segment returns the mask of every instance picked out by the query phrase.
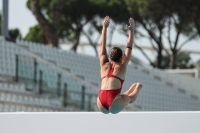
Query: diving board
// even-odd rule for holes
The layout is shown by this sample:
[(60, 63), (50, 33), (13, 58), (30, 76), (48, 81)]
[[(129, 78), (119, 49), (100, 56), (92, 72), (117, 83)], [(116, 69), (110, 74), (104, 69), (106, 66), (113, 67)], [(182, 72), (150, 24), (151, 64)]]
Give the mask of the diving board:
[(3, 133), (200, 133), (200, 111), (196, 112), (132, 112), (128, 113), (122, 112), (118, 114), (110, 114), (106, 115), (99, 112), (75, 112), (43, 113), (0, 113), (0, 131)]

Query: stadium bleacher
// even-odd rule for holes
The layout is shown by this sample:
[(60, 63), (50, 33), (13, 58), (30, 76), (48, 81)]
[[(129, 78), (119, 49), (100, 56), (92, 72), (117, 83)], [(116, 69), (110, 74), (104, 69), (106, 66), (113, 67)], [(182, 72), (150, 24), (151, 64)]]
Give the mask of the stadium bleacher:
[[(91, 111), (98, 111), (96, 104), (96, 98), (100, 87), (99, 62), (99, 58), (76, 53), (71, 51), (66, 51), (56, 48), (22, 40), (17, 40), (16, 43), (6, 41), (2, 36), (0, 39), (0, 74), (9, 76), (15, 79), (16, 73), (16, 56), (17, 54), (19, 59), (18, 66), (18, 72), (21, 85), (21, 89), (16, 90), (26, 91), (31, 88), (38, 94), (38, 85), (34, 85), (34, 61), (37, 60), (37, 75), (36, 79), (38, 84), (40, 79), (40, 70), (43, 73), (42, 78), (43, 82), (44, 92), (57, 92), (58, 87), (58, 83), (60, 80), (60, 88), (63, 92), (65, 82), (67, 85), (69, 104), (76, 106), (70, 111), (86, 111), (86, 108), (90, 108)], [(140, 82), (143, 84), (143, 88), (140, 93), (138, 99), (134, 103), (129, 105), (124, 111), (195, 111), (200, 110), (200, 79), (184, 76), (176, 74), (172, 74), (156, 69), (144, 67), (136, 64), (130, 64), (128, 67), (126, 77), (122, 92), (126, 91), (134, 82)], [(1, 82), (0, 87), (0, 92), (2, 90), (2, 96), (3, 100), (8, 102), (13, 99), (20, 99), (17, 94), (9, 94), (3, 92), (5, 91), (13, 92), (14, 93), (18, 85), (11, 84)], [(67, 109), (62, 106), (62, 98), (48, 95), (50, 94), (48, 93), (46, 100), (44, 98), (41, 106), (51, 106), (55, 108), (53, 101), (58, 104), (57, 108), (63, 110), (68, 111), (71, 109)], [(23, 110), (22, 106), (19, 107), (14, 105), (0, 105), (1, 110), (17, 110)], [(34, 105), (35, 92), (26, 96), (26, 104)], [(43, 111), (46, 109), (41, 109), (30, 107), (24, 111), (37, 110)], [(84, 103), (80, 102), (83, 100), (82, 90), (83, 86), (85, 87), (84, 98)], [(78, 108), (84, 104), (84, 109)], [(6, 84), (10, 87), (2, 87)], [(55, 101), (51, 100), (55, 97)], [(60, 79), (58, 80), (59, 75), (60, 73)], [(17, 100), (20, 104), (20, 100)]]

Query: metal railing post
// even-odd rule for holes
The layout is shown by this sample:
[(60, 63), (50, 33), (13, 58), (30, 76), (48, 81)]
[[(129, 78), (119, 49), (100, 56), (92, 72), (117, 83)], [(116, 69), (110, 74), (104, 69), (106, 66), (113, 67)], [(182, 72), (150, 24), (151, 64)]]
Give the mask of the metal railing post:
[(61, 74), (58, 73), (58, 77), (57, 86), (57, 94), (60, 98), (61, 94)]
[(40, 76), (39, 74), (39, 94), (42, 94), (43, 92), (43, 87), (42, 89), (43, 83), (42, 79), (43, 73), (41, 69), (39, 72)]
[(81, 109), (84, 109), (85, 105), (84, 107), (85, 99), (85, 88), (86, 87), (82, 86), (82, 91), (81, 95), (82, 93), (81, 105)]
[(34, 83), (37, 83), (37, 61), (35, 57), (34, 60)]
[(67, 93), (68, 95), (67, 89), (67, 85), (68, 84), (64, 83), (64, 87), (63, 98), (63, 106), (66, 107), (67, 107)]
[(16, 55), (16, 70), (15, 81), (18, 82), (18, 63), (19, 59), (17, 58), (19, 58), (17, 54)]

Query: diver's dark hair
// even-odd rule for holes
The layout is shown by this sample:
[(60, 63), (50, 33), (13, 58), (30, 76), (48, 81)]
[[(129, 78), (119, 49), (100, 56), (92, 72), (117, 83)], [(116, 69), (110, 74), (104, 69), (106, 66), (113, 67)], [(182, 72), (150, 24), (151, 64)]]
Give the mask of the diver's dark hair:
[(115, 62), (119, 62), (121, 57), (122, 57), (122, 53), (123, 53), (121, 49), (122, 48), (117, 47), (113, 47), (110, 51), (110, 59)]

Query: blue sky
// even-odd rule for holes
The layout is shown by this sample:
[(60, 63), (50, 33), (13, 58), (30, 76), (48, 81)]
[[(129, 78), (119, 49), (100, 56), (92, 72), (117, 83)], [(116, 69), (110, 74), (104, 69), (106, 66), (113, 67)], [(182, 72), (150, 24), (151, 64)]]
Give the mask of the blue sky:
[[(9, 0), (9, 23), (8, 25), (10, 29), (17, 28), (19, 28), (23, 36), (24, 37), (28, 32), (30, 27), (36, 25), (37, 23), (37, 21), (31, 11), (27, 9), (26, 4), (27, 0)], [(200, 38), (197, 39), (192, 41), (187, 44), (182, 48), (184, 49), (191, 50), (200, 51)], [(121, 44), (126, 45), (127, 38), (123, 35), (120, 34), (116, 32), (115, 31), (112, 42), (116, 44)], [(139, 39), (135, 39), (137, 43), (138, 44), (142, 46), (150, 46), (148, 40), (141, 38)], [(133, 54), (142, 60), (147, 63), (146, 59), (143, 56), (137, 49), (133, 50)], [(94, 55), (94, 50), (91, 48), (89, 47), (84, 49), (85, 53), (90, 53), (90, 55)], [(193, 61), (195, 61), (200, 60), (200, 55), (191, 55)], [(155, 52), (152, 52), (148, 51), (147, 54), (153, 59), (155, 55)], [(81, 39), (82, 42), (87, 42), (87, 40), (86, 38), (82, 36)], [(185, 39), (186, 38), (182, 36), (180, 40), (180, 41), (184, 41)], [(2, 9), (2, 0), (0, 0), (0, 9)], [(81, 51), (81, 48), (79, 48), (79, 51)]]

